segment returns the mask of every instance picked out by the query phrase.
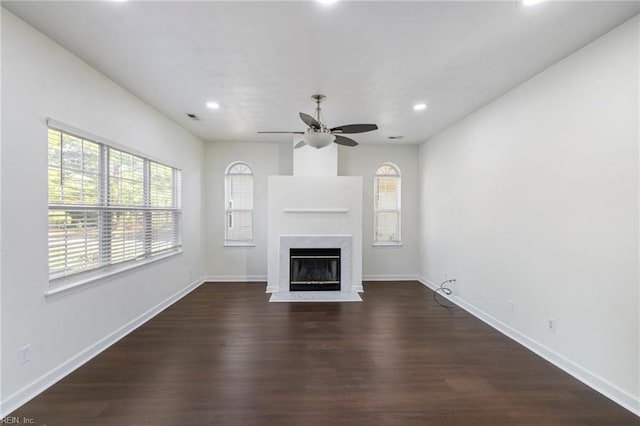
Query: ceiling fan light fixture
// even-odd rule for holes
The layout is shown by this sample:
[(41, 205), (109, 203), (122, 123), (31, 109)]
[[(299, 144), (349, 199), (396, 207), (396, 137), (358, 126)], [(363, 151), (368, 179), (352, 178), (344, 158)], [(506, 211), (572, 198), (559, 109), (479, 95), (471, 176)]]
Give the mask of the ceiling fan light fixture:
[(257, 133), (281, 133), (302, 134), (301, 140), (295, 144), (294, 149), (300, 148), (306, 145), (319, 149), (327, 146), (333, 143), (344, 146), (353, 147), (357, 146), (358, 142), (350, 138), (342, 135), (347, 134), (361, 133), (378, 130), (377, 124), (350, 124), (330, 128), (321, 122), (321, 111), (320, 104), (327, 96), (320, 94), (315, 94), (310, 97), (316, 102), (316, 117), (300, 112), (299, 117), (308, 127), (306, 132), (286, 131), (260, 131)]
[(333, 134), (326, 132), (308, 132), (303, 135), (302, 139), (306, 145), (319, 149), (327, 146), (331, 144), (335, 140), (335, 136)]

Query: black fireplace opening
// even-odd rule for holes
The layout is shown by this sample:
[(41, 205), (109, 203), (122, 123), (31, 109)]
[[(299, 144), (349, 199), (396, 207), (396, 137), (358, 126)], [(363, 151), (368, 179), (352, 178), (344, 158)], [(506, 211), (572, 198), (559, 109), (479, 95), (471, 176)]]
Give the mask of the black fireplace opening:
[(340, 248), (290, 248), (290, 291), (340, 291)]

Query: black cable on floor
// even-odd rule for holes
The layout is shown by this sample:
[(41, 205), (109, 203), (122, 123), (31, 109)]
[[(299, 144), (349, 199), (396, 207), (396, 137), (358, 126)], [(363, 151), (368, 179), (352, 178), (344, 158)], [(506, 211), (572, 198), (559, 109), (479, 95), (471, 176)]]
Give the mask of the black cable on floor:
[(440, 287), (436, 289), (433, 293), (433, 298), (435, 303), (444, 308), (451, 310), (453, 310), (454, 306), (448, 305), (443, 304), (438, 301), (436, 295), (437, 297), (438, 292), (442, 291), (441, 292), (446, 295), (450, 295), (452, 294), (452, 290), (450, 288), (446, 287), (445, 288), (445, 284), (457, 281), (454, 279), (444, 280), (440, 285)]

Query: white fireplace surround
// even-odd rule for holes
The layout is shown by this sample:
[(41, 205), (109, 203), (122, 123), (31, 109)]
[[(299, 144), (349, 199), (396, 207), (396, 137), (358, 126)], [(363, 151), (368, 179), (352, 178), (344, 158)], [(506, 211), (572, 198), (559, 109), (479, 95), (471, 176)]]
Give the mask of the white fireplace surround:
[[(268, 279), (266, 292), (272, 293), (270, 301), (361, 301), (359, 293), (363, 291), (362, 284), (362, 178), (347, 176), (269, 176), (268, 188)], [(290, 248), (339, 248), (341, 252), (341, 291), (290, 291), (289, 282)]]
[[(271, 301), (361, 301), (358, 290), (362, 291), (359, 287), (353, 285), (352, 276), (352, 266), (353, 260), (352, 235), (325, 235), (311, 234), (309, 235), (280, 235), (279, 242), (279, 291), (272, 294)], [(293, 248), (339, 248), (341, 252), (340, 285), (340, 291), (290, 291), (290, 251)]]

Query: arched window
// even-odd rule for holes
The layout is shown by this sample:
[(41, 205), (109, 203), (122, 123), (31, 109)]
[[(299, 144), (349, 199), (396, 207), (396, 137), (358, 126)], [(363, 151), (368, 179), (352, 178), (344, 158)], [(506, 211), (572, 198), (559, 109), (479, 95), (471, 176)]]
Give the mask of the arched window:
[(384, 163), (377, 168), (374, 178), (374, 237), (373, 242), (380, 245), (389, 244), (400, 244), (401, 240), (401, 177), (399, 168), (395, 165), (391, 163)]
[(253, 173), (250, 167), (246, 163), (240, 162), (233, 162), (227, 168), (225, 174), (225, 244), (234, 245), (253, 244)]

